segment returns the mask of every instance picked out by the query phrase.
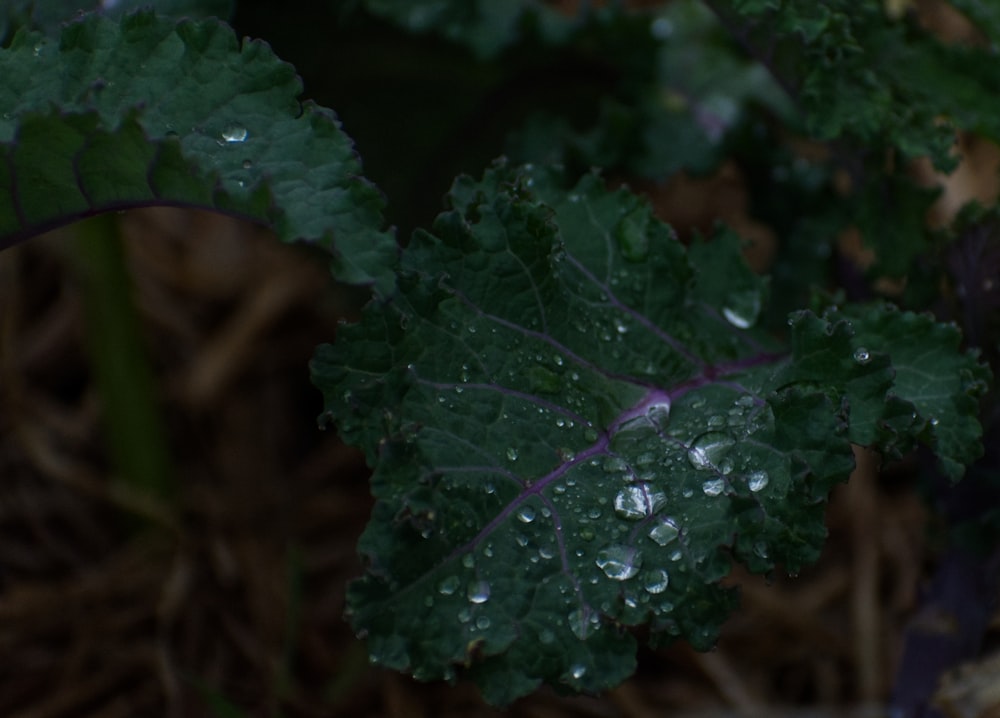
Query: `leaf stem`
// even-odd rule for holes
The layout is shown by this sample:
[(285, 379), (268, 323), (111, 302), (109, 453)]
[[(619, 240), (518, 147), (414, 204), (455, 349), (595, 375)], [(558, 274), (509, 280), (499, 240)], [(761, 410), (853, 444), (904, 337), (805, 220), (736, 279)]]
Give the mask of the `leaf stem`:
[(92, 367), (102, 403), (105, 439), (119, 487), (138, 491), (153, 498), (168, 499), (173, 496), (173, 483), (166, 438), (154, 390), (153, 373), (139, 329), (139, 321), (132, 295), (132, 289), (125, 262), (124, 249), (118, 218), (113, 214), (104, 214), (77, 223), (74, 247), (83, 295), (88, 347)]

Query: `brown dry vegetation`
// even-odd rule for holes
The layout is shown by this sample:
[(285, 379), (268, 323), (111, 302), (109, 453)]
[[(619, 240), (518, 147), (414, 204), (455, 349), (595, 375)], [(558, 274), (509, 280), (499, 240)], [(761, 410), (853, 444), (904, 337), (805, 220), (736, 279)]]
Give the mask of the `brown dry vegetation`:
[[(308, 382), (306, 366), (315, 343), (333, 339), (339, 320), (357, 314), (357, 295), (330, 285), (322, 263), (247, 225), (214, 215), (159, 209), (124, 215), (128, 259), (171, 445), (176, 498), (172, 505), (137, 495), (112, 477), (102, 440), (101, 401), (91, 377), (72, 245), (64, 232), (40, 238), (0, 254), (0, 652), (0, 715), (39, 718), (61, 716), (214, 715), (210, 696), (221, 696), (254, 716), (614, 716), (643, 718), (660, 715), (859, 715), (885, 698), (924, 564), (925, 513), (917, 497), (879, 482), (874, 457), (862, 456), (854, 481), (834, 492), (829, 513), (830, 540), (820, 564), (798, 578), (734, 576), (743, 588), (743, 604), (714, 651), (700, 655), (682, 644), (657, 652), (643, 650), (637, 676), (605, 697), (561, 698), (545, 690), (501, 712), (484, 706), (471, 686), (422, 685), (368, 665), (362, 648), (342, 619), (345, 583), (361, 569), (353, 547), (370, 510), (365, 468), (358, 454), (315, 426), (320, 400)], [(718, 180), (682, 190), (735, 201), (729, 208), (705, 205), (712, 214), (741, 212), (738, 179), (725, 169)]]

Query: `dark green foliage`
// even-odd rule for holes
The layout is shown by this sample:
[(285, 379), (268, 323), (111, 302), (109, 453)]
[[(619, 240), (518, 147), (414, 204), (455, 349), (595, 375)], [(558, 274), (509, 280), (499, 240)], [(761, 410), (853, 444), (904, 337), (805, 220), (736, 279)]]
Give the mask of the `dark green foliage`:
[[(755, 572), (797, 571), (820, 554), (825, 496), (853, 469), (851, 443), (871, 447), (891, 461), (920, 448), (935, 454), (938, 474), (952, 482), (982, 455), (981, 401), (990, 431), (998, 411), (986, 394), (989, 371), (964, 345), (958, 326), (936, 322), (927, 309), (954, 319), (994, 366), (998, 355), (996, 208), (967, 212), (949, 232), (928, 234), (923, 219), (937, 192), (914, 181), (909, 160), (927, 156), (939, 170), (953, 167), (952, 145), (959, 129), (1000, 140), (999, 16), (988, 2), (954, 1), (979, 26), (980, 44), (951, 46), (924, 30), (913, 13), (890, 15), (879, 0), (677, 0), (645, 13), (614, 3), (567, 16), (536, 0), (359, 0), (337, 7), (338, 27), (314, 29), (318, 50), (296, 36), (288, 47), (319, 63), (310, 71), (346, 119), (403, 225), (425, 225), (400, 249), (382, 221), (383, 197), (364, 177), (352, 143), (331, 111), (300, 98), (299, 77), (261, 41), (243, 41), (220, 20), (173, 20), (147, 11), (73, 17), (47, 3), (11, 2), (0, 15), (0, 153), (0, 247), (94, 214), (152, 204), (206, 207), (265, 222), (284, 240), (307, 240), (329, 251), (335, 278), (375, 289), (362, 319), (318, 350), (311, 371), (326, 400), (323, 419), (364, 452), (373, 470), (374, 514), (359, 544), (367, 569), (349, 591), (349, 618), (378, 662), (425, 679), (471, 677), (495, 703), (506, 703), (546, 682), (563, 691), (600, 691), (621, 681), (634, 669), (637, 626), (654, 646), (680, 638), (707, 649), (737, 601), (720, 583), (736, 562)], [(717, 170), (724, 163), (745, 180), (752, 216), (775, 232), (777, 248), (770, 278), (751, 273), (731, 229), (680, 238), (645, 202), (607, 177), (656, 182)], [(858, 231), (875, 259), (864, 271), (837, 254), (837, 238), (849, 226)], [(875, 295), (875, 278), (906, 278), (905, 311)], [(229, 4), (176, 1), (170, 13), (228, 12)], [(463, 170), (435, 220), (443, 182)], [(477, 180), (485, 161), (508, 154)]]
[(607, 192), (593, 174), (566, 190), (551, 170), (496, 167), (479, 183), (460, 178), (432, 233), (418, 232), (404, 257), (399, 293), (388, 305), (371, 305), (360, 325), (345, 329), (336, 347), (320, 347), (312, 373), (326, 397), (326, 415), (372, 462), (376, 514), (360, 543), (369, 571), (350, 591), (349, 612), (377, 661), (424, 678), (451, 678), (467, 667), (491, 701), (507, 703), (543, 682), (592, 692), (612, 686), (633, 669), (634, 642), (621, 626), (649, 624), (654, 642), (680, 636), (701, 647), (709, 646), (733, 602), (717, 583), (730, 571), (730, 555), (754, 571), (795, 570), (816, 559), (825, 534), (821, 520), (824, 496), (854, 467), (849, 441), (897, 455), (921, 442), (934, 447), (950, 476), (980, 453), (974, 400), (985, 388), (986, 370), (957, 350), (958, 332), (925, 317), (878, 305), (793, 314), (788, 349), (753, 330), (765, 302), (765, 282), (748, 271), (730, 234), (686, 248), (633, 195)]

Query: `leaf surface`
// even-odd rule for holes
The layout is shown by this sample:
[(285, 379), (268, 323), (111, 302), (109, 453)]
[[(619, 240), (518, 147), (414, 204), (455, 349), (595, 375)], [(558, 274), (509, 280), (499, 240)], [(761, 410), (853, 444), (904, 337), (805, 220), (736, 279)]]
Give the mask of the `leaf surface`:
[(0, 146), (5, 162), (0, 174), (0, 247), (57, 226), (100, 212), (154, 204), (201, 207), (226, 212), (267, 224), (285, 241), (305, 240), (331, 252), (335, 277), (348, 282), (389, 287), (397, 250), (391, 234), (382, 230), (382, 197), (361, 175), (360, 161), (332, 111), (298, 99), (302, 86), (291, 65), (280, 61), (262, 41), (239, 42), (229, 27), (217, 20), (170, 21), (142, 11), (116, 20), (90, 15), (65, 26), (58, 41), (22, 29), (0, 54)]
[[(920, 319), (882, 307), (793, 316), (787, 348), (754, 329), (766, 301), (767, 283), (748, 270), (731, 233), (685, 248), (640, 199), (623, 190), (609, 192), (594, 174), (565, 191), (554, 171), (498, 165), (479, 182), (463, 178), (452, 187), (452, 210), (440, 216), (430, 232), (418, 232), (405, 252), (398, 296), (369, 308), (360, 324), (343, 328), (337, 345), (320, 347), (311, 370), (326, 397), (326, 413), (347, 440), (363, 448), (373, 468), (374, 515), (359, 544), (368, 570), (349, 590), (349, 616), (377, 661), (425, 680), (470, 675), (491, 702), (506, 703), (546, 682), (568, 691), (599, 691), (620, 682), (634, 670), (635, 640), (626, 627), (648, 624), (654, 644), (683, 636), (699, 649), (711, 646), (736, 597), (718, 584), (736, 561), (759, 573), (781, 565), (791, 572), (816, 559), (825, 535), (822, 501), (833, 484), (846, 478), (853, 465), (851, 439), (920, 441), (929, 413), (952, 419), (936, 397), (979, 393), (975, 362)], [(927, 356), (907, 342), (905, 367), (892, 365), (892, 346), (875, 345), (873, 332), (900, 337), (916, 326)], [(926, 384), (939, 368), (969, 375), (966, 383)], [(962, 429), (963, 437), (974, 447), (978, 434)], [(856, 355), (860, 341), (871, 347), (869, 356)]]

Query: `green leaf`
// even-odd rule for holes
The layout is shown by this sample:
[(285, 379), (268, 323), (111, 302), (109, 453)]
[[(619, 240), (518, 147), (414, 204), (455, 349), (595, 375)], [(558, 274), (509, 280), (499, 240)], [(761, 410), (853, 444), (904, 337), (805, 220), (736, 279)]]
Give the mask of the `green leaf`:
[(297, 99), (302, 87), (292, 67), (276, 58), (264, 42), (238, 41), (230, 27), (217, 20), (170, 21), (142, 11), (116, 20), (90, 15), (64, 26), (59, 42), (22, 30), (0, 54), (0, 149), (6, 162), (0, 176), (0, 246), (5, 246), (52, 227), (100, 212), (154, 204), (196, 206), (226, 212), (270, 225), (284, 241), (311, 241), (332, 253), (334, 276), (347, 282), (390, 287), (397, 249), (391, 235), (382, 229), (382, 197), (362, 176), (358, 158), (332, 111)]
[[(147, 0), (119, 0), (107, 3), (96, 0), (8, 0), (0, 11), (0, 41), (8, 39), (16, 29), (23, 27), (41, 31), (50, 36), (58, 37), (61, 26), (84, 12), (93, 12), (116, 18), (128, 12), (148, 7), (152, 4)], [(234, 0), (159, 0), (156, 4), (156, 11), (161, 16), (184, 17), (217, 17), (225, 20), (233, 14)]]
[(633, 175), (662, 180), (682, 170), (703, 174), (716, 168), (732, 149), (729, 139), (734, 130), (760, 116), (759, 108), (788, 120), (794, 119), (792, 103), (762, 65), (746, 58), (714, 17), (699, 1), (677, 0), (649, 15), (612, 9), (593, 14), (590, 36), (582, 30), (573, 36), (580, 48), (599, 47), (601, 56), (615, 61), (615, 71), (628, 81), (616, 83), (615, 98), (605, 97), (600, 103), (596, 119), (588, 126), (576, 125), (551, 112), (537, 112), (507, 140), (506, 155), (518, 161), (554, 163), (583, 168), (596, 167), (622, 169)]
[(372, 13), (390, 20), (414, 33), (433, 32), (469, 47), (481, 58), (493, 57), (520, 40), (529, 24), (538, 28), (545, 39), (555, 41), (564, 38), (574, 23), (574, 19), (563, 16), (538, 0), (365, 0), (364, 6)]
[[(996, 139), (1000, 138), (1000, 87), (995, 71), (996, 50), (943, 45), (909, 19), (896, 21), (886, 14), (882, 0), (831, 0), (820, 4), (809, 0), (789, 0), (781, 3), (714, 0), (708, 3), (756, 56), (766, 60), (777, 77), (792, 93), (806, 117), (806, 127), (816, 139), (850, 141), (860, 145), (892, 145), (909, 157), (929, 156), (938, 169), (953, 169), (957, 161), (951, 153), (957, 128), (975, 131)], [(963, 2), (964, 9), (976, 12), (976, 17), (994, 19), (973, 2)]]
[[(816, 559), (825, 535), (822, 501), (833, 484), (846, 478), (853, 466), (851, 439), (929, 441), (953, 453), (949, 461), (974, 454), (945, 448), (944, 434), (927, 435), (925, 422), (900, 421), (900, 404), (949, 423), (981, 389), (982, 369), (956, 349), (953, 331), (880, 307), (818, 317), (804, 312), (792, 321), (789, 352), (754, 328), (767, 288), (740, 260), (737, 240), (728, 234), (687, 250), (640, 199), (623, 190), (609, 192), (594, 174), (566, 191), (553, 170), (496, 166), (480, 182), (461, 178), (450, 193), (452, 210), (439, 216), (431, 232), (416, 232), (404, 256), (398, 295), (368, 307), (360, 324), (342, 328), (336, 345), (320, 347), (312, 365), (313, 379), (325, 394), (325, 419), (335, 421), (344, 439), (363, 448), (372, 467), (375, 509), (359, 545), (368, 571), (349, 588), (349, 617), (377, 662), (427, 680), (469, 675), (493, 703), (507, 703), (544, 682), (566, 691), (599, 691), (619, 682), (634, 669), (635, 640), (626, 627), (645, 625), (654, 644), (683, 637), (699, 648), (709, 648), (735, 601), (734, 593), (719, 586), (735, 560), (760, 573), (780, 565), (791, 572)], [(903, 343), (904, 364), (894, 365), (894, 344), (874, 344), (874, 332), (914, 333), (925, 354)], [(966, 422), (956, 432), (974, 446), (977, 427)], [(959, 372), (964, 382), (938, 381), (937, 370)], [(871, 357), (856, 358), (857, 342), (869, 342)]]

